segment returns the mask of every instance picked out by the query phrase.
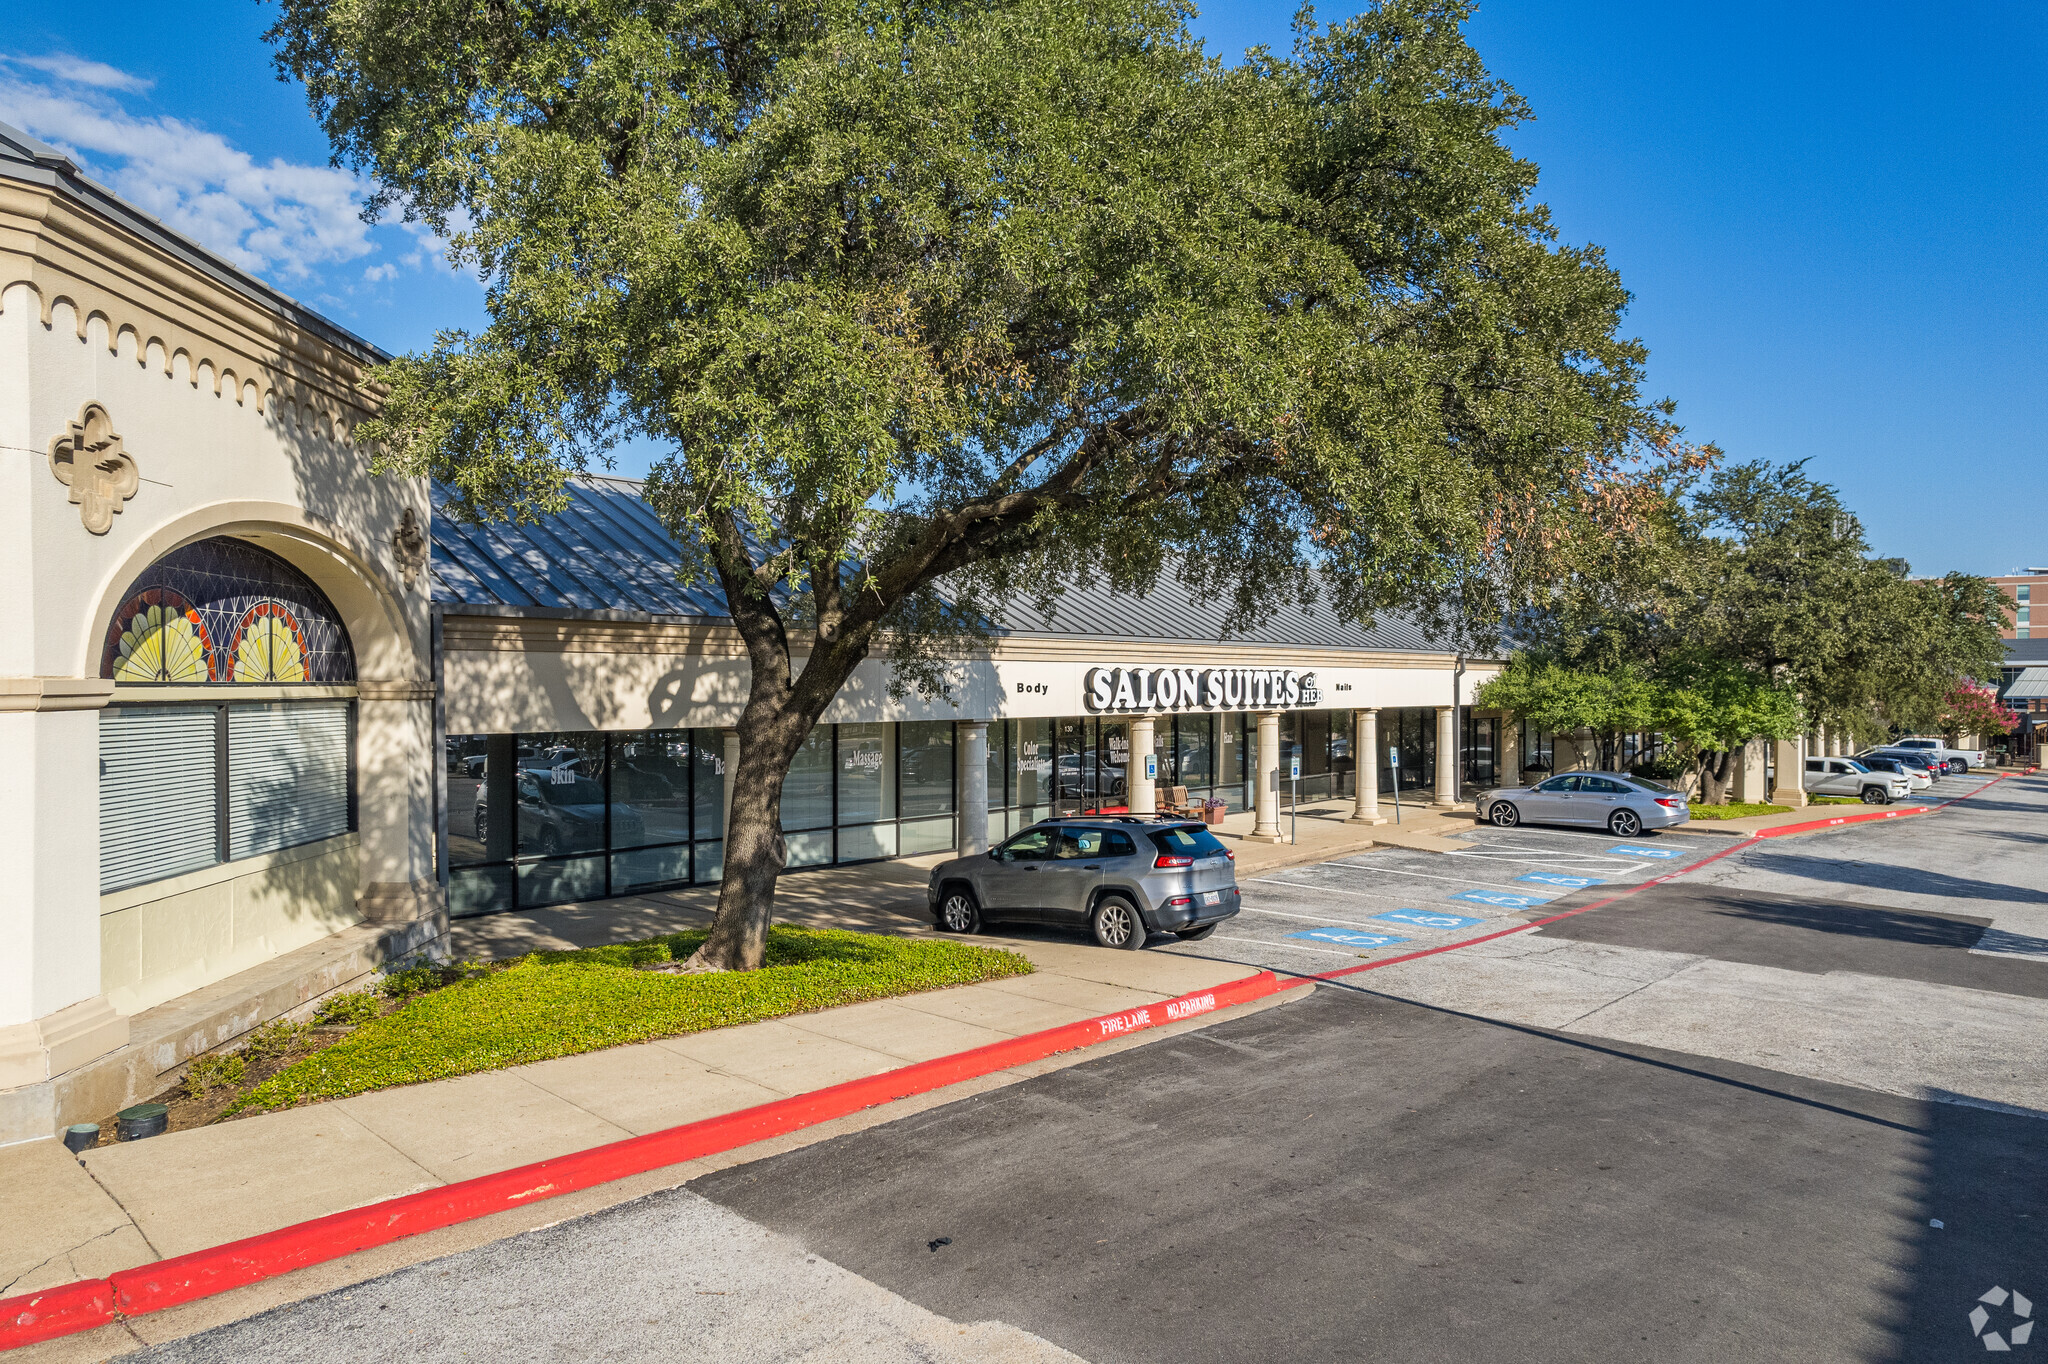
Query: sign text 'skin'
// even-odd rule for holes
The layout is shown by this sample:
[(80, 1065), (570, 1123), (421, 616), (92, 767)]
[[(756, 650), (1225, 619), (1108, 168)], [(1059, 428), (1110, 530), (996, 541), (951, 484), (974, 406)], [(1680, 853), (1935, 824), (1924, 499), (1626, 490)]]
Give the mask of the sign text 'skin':
[(1083, 697), (1090, 712), (1124, 712), (1279, 709), (1320, 704), (1321, 696), (1312, 671), (1259, 668), (1141, 668), (1099, 667), (1087, 671)]

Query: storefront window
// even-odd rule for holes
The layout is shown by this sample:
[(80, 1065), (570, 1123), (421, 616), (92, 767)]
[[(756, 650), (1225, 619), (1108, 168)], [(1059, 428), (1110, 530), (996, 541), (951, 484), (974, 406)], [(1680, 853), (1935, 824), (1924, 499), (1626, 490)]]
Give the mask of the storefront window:
[(1192, 796), (1197, 791), (1205, 792), (1214, 782), (1212, 764), (1215, 750), (1214, 737), (1216, 717), (1208, 715), (1182, 715), (1174, 719), (1177, 784), (1188, 787)]
[(1546, 773), (1556, 770), (1555, 739), (1552, 733), (1541, 729), (1524, 720), (1520, 722), (1520, 736), (1519, 751), (1522, 756), (1523, 771), (1531, 773)]
[(783, 788), (780, 809), (782, 827), (785, 833), (831, 827), (833, 816), (833, 726), (821, 725), (813, 728), (792, 760)]
[(1465, 729), (1464, 781), (1482, 787), (1490, 787), (1500, 784), (1496, 766), (1496, 739), (1499, 721), (1494, 717), (1481, 718), (1467, 713)]
[(1052, 802), (1054, 766), (1053, 722), (1046, 719), (1028, 719), (1015, 722), (1013, 730), (1014, 777), (1011, 799), (1018, 812), (1019, 828), (1045, 816)]
[(896, 767), (890, 752), (894, 726), (882, 722), (838, 725), (838, 801), (840, 833), (836, 859), (842, 862), (867, 860), (897, 855), (896, 826), (879, 822), (893, 817)]
[(901, 856), (937, 851), (953, 846), (954, 772), (954, 726), (950, 721), (904, 722), (898, 725), (900, 842)]
[(1252, 764), (1248, 750), (1247, 717), (1241, 714), (1218, 716), (1218, 735), (1217, 758), (1218, 784), (1215, 795), (1226, 800), (1229, 809), (1234, 811), (1246, 808), (1246, 775)]

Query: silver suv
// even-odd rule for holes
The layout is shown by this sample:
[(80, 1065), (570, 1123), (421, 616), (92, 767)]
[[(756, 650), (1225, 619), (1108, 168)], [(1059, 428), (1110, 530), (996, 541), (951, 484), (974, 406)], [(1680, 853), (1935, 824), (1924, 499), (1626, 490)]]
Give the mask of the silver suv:
[(936, 925), (943, 931), (968, 934), (999, 921), (1088, 927), (1101, 946), (1134, 950), (1145, 946), (1149, 932), (1172, 932), (1185, 941), (1204, 938), (1241, 907), (1233, 854), (1201, 823), (1126, 817), (1052, 819), (1033, 825), (978, 856), (954, 859), (932, 869), (927, 900)]

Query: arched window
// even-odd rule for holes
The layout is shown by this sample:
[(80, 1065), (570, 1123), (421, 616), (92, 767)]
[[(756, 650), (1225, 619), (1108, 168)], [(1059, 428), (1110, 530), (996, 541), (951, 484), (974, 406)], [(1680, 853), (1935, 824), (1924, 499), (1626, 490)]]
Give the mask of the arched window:
[[(100, 846), (103, 893), (339, 837), (354, 828), (353, 702), (341, 697), (253, 697), (233, 686), (332, 685), (355, 681), (355, 662), (348, 637), (332, 604), (306, 576), (272, 552), (226, 537), (197, 541), (157, 560), (130, 586), (106, 631), (100, 675), (124, 686), (100, 719)], [(147, 686), (226, 684), (219, 694), (151, 693)]]
[(247, 542), (220, 536), (184, 546), (154, 563), (133, 582), (111, 620), (103, 649), (101, 676), (125, 683), (337, 684), (355, 680), (355, 663), (349, 639), (332, 604), (309, 579), (282, 558)]

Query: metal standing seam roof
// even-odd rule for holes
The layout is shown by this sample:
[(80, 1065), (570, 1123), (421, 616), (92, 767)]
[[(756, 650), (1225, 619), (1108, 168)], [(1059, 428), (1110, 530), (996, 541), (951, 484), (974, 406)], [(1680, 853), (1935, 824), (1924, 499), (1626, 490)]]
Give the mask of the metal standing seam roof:
[[(722, 592), (709, 583), (685, 587), (675, 580), (674, 566), (683, 552), (641, 497), (639, 481), (590, 474), (570, 481), (567, 509), (533, 524), (465, 524), (446, 514), (449, 489), (434, 483), (430, 569), (434, 601), (451, 614), (565, 615), (698, 622), (728, 619)], [(1450, 653), (1456, 650), (1411, 621), (1382, 615), (1369, 630), (1330, 611), (1282, 611), (1245, 634), (1224, 634), (1225, 602), (1194, 598), (1168, 579), (1145, 598), (1118, 594), (1099, 584), (1067, 591), (1050, 617), (1019, 603), (1006, 608), (999, 634), (1058, 638), (1220, 642), (1347, 650)]]
[(2048, 666), (2025, 668), (2003, 695), (2006, 700), (2020, 699), (2025, 700), (2048, 698)]

